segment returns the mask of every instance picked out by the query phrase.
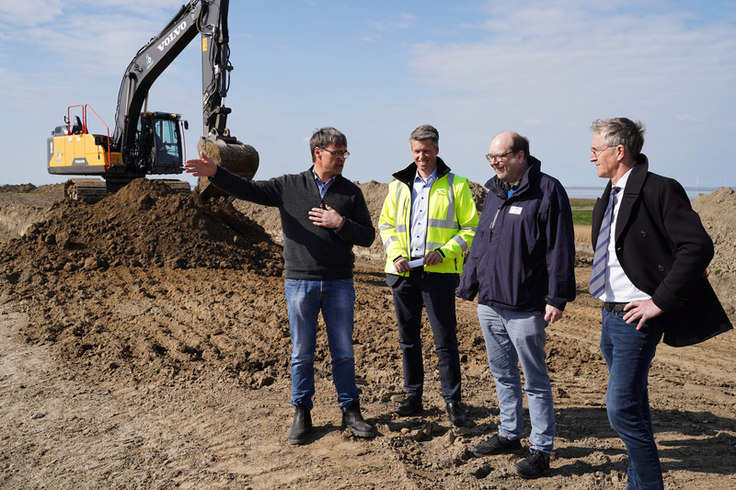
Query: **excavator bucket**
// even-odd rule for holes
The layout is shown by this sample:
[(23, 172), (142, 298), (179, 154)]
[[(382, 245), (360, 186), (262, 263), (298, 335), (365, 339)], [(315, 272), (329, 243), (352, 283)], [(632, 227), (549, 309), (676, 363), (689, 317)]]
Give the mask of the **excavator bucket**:
[[(202, 152), (210, 158), (217, 164), (236, 174), (249, 180), (253, 178), (259, 166), (259, 156), (256, 150), (252, 146), (244, 144), (236, 140), (229, 143), (221, 139), (216, 139), (211, 136), (200, 138), (197, 147), (198, 151)], [(226, 196), (227, 194), (220, 190), (210, 183), (208, 177), (200, 177), (198, 187), (201, 197), (205, 198)]]

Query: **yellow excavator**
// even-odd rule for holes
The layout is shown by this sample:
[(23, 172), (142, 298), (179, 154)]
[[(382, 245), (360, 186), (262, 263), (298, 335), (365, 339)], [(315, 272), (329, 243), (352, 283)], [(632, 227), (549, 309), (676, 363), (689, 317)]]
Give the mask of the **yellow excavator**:
[[(202, 61), (203, 135), (196, 146), (221, 166), (251, 180), (258, 169), (259, 159), (257, 151), (231, 135), (227, 125), (227, 117), (231, 110), (222, 104), (229, 88), (230, 76), (228, 18), (229, 0), (191, 0), (181, 8), (161, 32), (140, 49), (127, 68), (120, 86), (113, 134), (89, 104), (72, 105), (68, 109), (62, 126), (55, 127), (47, 141), (48, 169), (49, 174), (68, 176), (93, 176), (103, 178), (77, 178), (65, 182), (66, 195), (76, 199), (94, 202), (121, 188), (133, 180), (148, 175), (182, 174), (184, 160), (184, 129), (188, 129), (188, 123), (177, 113), (149, 112), (147, 106), (149, 89), (158, 77), (199, 33), (201, 37)], [(205, 179), (200, 179), (198, 190), (203, 197), (214, 197), (222, 194)], [(91, 134), (87, 129), (95, 116), (105, 129), (105, 134)], [(172, 188), (189, 191), (189, 183), (179, 180), (165, 180)]]

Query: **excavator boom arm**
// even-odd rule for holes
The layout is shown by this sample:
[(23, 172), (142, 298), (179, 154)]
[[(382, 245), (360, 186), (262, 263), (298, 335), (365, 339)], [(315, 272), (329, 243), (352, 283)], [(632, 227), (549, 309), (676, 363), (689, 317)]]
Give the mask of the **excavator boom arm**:
[(182, 7), (161, 32), (140, 49), (125, 71), (119, 90), (115, 130), (113, 136), (113, 147), (120, 151), (127, 145), (134, 145), (139, 117), (150, 88), (156, 80), (198, 34), (202, 35), (203, 134), (209, 134), (214, 129), (219, 135), (225, 132), (227, 109), (222, 106), (222, 101), (227, 93), (229, 82), (229, 73), (232, 69), (229, 60), (229, 38), (227, 20), (230, 0), (191, 0)]

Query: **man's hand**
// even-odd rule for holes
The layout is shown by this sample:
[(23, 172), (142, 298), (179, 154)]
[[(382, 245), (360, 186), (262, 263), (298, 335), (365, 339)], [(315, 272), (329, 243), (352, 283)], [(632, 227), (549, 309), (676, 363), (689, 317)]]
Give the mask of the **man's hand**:
[(562, 318), (563, 314), (563, 311), (551, 305), (547, 304), (545, 309), (545, 313), (544, 320), (551, 324)]
[(626, 313), (623, 318), (627, 323), (633, 323), (638, 319), (639, 321), (636, 329), (639, 330), (643, 327), (648, 320), (656, 317), (662, 314), (664, 311), (654, 304), (652, 300), (648, 300), (646, 301), (633, 301), (624, 306), (624, 310)]
[(207, 156), (202, 152), (200, 152), (200, 159), (191, 159), (186, 161), (184, 167), (186, 173), (189, 173), (196, 177), (209, 177), (214, 176), (217, 172), (217, 165)]
[(412, 269), (409, 265), (409, 261), (405, 258), (401, 258), (395, 262), (394, 263), (394, 268), (397, 273), (403, 273), (408, 272)]
[(443, 257), (436, 251), (433, 250), (426, 254), (423, 260), (423, 265), (427, 266), (428, 265), (435, 265), (440, 263), (443, 261)]
[(325, 209), (319, 208), (312, 208), (309, 212), (309, 219), (317, 226), (333, 229), (337, 228), (343, 223), (343, 218), (339, 213), (329, 206), (325, 205)]

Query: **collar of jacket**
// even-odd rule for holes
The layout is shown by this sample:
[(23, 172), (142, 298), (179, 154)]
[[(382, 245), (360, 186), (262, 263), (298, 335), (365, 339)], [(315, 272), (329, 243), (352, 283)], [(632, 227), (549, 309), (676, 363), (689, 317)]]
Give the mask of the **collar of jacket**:
[[(393, 174), (393, 177), (410, 187), (412, 187), (415, 176), (417, 171), (417, 167), (414, 161), (403, 169)], [(437, 156), (437, 180), (449, 173), (451, 169), (447, 166), (441, 158)]]
[[(529, 167), (522, 178), (519, 187), (514, 196), (522, 194), (529, 186), (529, 183), (537, 180), (541, 171), (541, 161), (530, 155), (528, 158)], [(505, 183), (497, 175), (486, 182), (485, 187), (502, 199), (504, 200), (508, 199), (508, 191), (503, 184)]]
[[(627, 181), (626, 187), (624, 190), (624, 195), (633, 196), (639, 195), (644, 184), (648, 173), (648, 159), (645, 154), (639, 154), (636, 159), (636, 162)], [(610, 193), (613, 186), (612, 182), (609, 180), (604, 190), (602, 198), (605, 202), (607, 204)]]
[[(623, 224), (628, 222), (634, 203), (640, 194), (648, 174), (648, 160), (645, 154), (639, 154), (636, 159), (636, 163), (632, 169), (626, 184), (621, 200), (615, 233), (616, 240), (619, 238), (624, 227)], [(601, 209), (605, 209), (608, 203), (613, 185), (609, 179), (601, 200), (603, 202)], [(618, 223), (622, 224), (620, 227)]]

